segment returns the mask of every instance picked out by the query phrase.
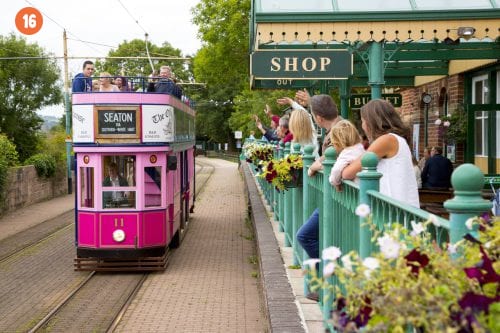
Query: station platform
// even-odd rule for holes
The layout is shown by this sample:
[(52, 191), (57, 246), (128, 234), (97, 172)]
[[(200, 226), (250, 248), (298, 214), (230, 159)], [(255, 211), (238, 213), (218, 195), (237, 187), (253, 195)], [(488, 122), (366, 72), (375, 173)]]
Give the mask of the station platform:
[[(291, 250), (283, 247), (283, 239), (277, 229), (277, 223), (272, 223), (272, 216), (263, 204), (260, 193), (246, 165), (239, 169), (238, 164), (222, 160), (197, 157), (197, 163), (213, 166), (214, 170), (207, 180), (206, 186), (197, 194), (194, 212), (191, 216), (188, 231), (180, 247), (175, 250), (165, 271), (150, 274), (123, 316), (114, 332), (324, 332), (318, 305), (302, 295), (303, 281), (300, 270), (287, 268), (291, 263)], [(0, 240), (72, 210), (74, 206), (74, 195), (67, 195), (17, 210), (0, 217)], [(250, 231), (253, 218), (255, 234)], [(250, 208), (253, 216), (247, 215)]]

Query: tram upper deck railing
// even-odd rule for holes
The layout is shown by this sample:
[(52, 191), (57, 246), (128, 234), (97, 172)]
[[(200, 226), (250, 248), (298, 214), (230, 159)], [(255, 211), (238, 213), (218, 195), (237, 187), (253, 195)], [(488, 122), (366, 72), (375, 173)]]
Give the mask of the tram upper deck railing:
[(72, 94), (72, 114), (73, 144), (78, 145), (92, 145), (163, 144), (168, 143), (191, 142), (195, 140), (195, 110), (190, 106), (194, 103), (182, 95), (180, 99), (168, 93), (146, 91), (146, 78), (138, 78), (143, 82), (140, 86), (131, 84), (130, 88), (139, 87), (135, 90), (109, 92), (93, 91), (77, 92)]

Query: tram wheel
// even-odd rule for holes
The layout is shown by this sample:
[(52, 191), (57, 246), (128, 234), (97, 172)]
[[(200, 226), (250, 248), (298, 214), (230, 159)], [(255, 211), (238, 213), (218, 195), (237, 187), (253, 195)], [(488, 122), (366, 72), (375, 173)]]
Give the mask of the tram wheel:
[(172, 248), (178, 248), (180, 245), (180, 230), (177, 230), (177, 231), (171, 241), (170, 246)]

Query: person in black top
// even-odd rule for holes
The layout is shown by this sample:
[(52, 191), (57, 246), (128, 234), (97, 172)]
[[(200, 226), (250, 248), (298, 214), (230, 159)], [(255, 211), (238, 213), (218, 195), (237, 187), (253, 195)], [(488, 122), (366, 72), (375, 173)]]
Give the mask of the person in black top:
[(172, 74), (170, 66), (161, 66), (159, 74), (159, 79), (155, 82), (150, 82), (147, 89), (148, 92), (155, 92), (169, 94), (181, 99), (182, 95), (182, 90), (171, 78)]
[(451, 188), (451, 175), (453, 171), (453, 166), (450, 160), (442, 155), (442, 147), (432, 147), (431, 152), (431, 157), (427, 161), (421, 175), (422, 180), (423, 188)]

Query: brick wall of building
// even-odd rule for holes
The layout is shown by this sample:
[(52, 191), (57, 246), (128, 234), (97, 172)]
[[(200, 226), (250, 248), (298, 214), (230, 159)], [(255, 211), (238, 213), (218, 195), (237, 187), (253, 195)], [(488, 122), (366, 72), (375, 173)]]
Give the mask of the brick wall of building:
[[(448, 108), (448, 112), (453, 111), (463, 104), (464, 92), (464, 79), (463, 75), (455, 75), (434, 81), (427, 84), (410, 89), (405, 90), (401, 92), (403, 103), (399, 111), (407, 124), (409, 124), (412, 130), (414, 124), (420, 124), (419, 137), (419, 157), (421, 157), (424, 149), (424, 130), (425, 104), (421, 101), (423, 93), (427, 93), (432, 96), (432, 100), (428, 107), (428, 142), (427, 146), (439, 146), (445, 148), (446, 143), (443, 138), (443, 127), (435, 124), (435, 121), (445, 115), (445, 105), (447, 102)], [(460, 164), (464, 162), (464, 144), (455, 144), (455, 164)]]

